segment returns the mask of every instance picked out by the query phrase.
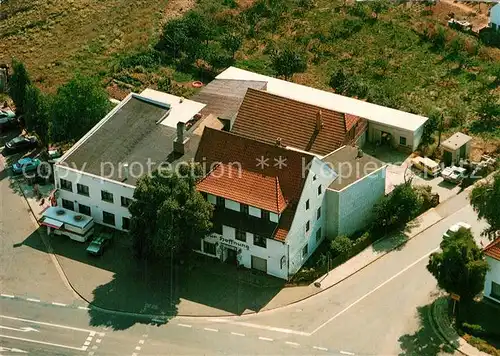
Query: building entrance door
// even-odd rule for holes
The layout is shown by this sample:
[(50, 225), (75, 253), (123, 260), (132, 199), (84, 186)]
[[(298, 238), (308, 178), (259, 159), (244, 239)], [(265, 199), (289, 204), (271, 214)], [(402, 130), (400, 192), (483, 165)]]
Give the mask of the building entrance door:
[(232, 265), (236, 265), (237, 263), (237, 251), (234, 249), (232, 249), (226, 248), (226, 256), (225, 263), (227, 263)]

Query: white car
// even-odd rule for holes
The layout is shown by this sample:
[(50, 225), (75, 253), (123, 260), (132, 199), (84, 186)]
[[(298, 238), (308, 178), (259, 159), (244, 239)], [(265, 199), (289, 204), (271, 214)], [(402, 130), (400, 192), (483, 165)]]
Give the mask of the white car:
[(468, 224), (463, 222), (458, 222), (450, 227), (444, 234), (443, 236), (446, 237), (450, 237), (450, 235), (457, 232), (460, 228), (464, 228), (468, 230), (471, 230), (471, 225)]

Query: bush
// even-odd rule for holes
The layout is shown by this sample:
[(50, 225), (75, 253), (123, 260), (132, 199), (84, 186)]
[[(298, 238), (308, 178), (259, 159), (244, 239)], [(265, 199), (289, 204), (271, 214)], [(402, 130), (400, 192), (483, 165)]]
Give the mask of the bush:
[(435, 193), (432, 193), (432, 187), (430, 186), (415, 186), (414, 189), (416, 192), (422, 204), (421, 208), (421, 212), (423, 212), (431, 208), (436, 207), (439, 203), (439, 194)]
[(331, 242), (330, 247), (331, 250), (334, 256), (346, 256), (350, 253), (353, 246), (353, 242), (352, 241), (349, 237), (345, 236), (338, 236)]
[(484, 334), (484, 330), (480, 325), (474, 324), (470, 324), (466, 322), (465, 321), (462, 325), (462, 329), (467, 333), (472, 334), (470, 335), (480, 336)]

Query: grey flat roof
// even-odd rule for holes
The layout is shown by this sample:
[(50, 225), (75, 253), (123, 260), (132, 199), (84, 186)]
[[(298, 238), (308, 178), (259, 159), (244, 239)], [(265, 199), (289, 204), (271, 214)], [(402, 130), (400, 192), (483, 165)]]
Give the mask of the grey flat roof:
[[(173, 164), (181, 160), (189, 160), (193, 158), (199, 142), (199, 137), (191, 137), (189, 132), (184, 135), (190, 138), (186, 144), (184, 155), (177, 155), (173, 153), (173, 143), (176, 137), (176, 129), (159, 123), (166, 115), (168, 111), (168, 106), (155, 103), (134, 95), (121, 105), (116, 112), (112, 115), (59, 164), (65, 165), (92, 174), (135, 186), (137, 180), (140, 176), (141, 168), (144, 170), (144, 174), (148, 173), (148, 161), (153, 162), (151, 171), (155, 170), (163, 162), (169, 162)], [(130, 175), (125, 179), (125, 171), (118, 168), (125, 163), (129, 164)]]
[(358, 157), (359, 150), (357, 147), (349, 146), (343, 146), (323, 158), (322, 161), (329, 164), (339, 176), (330, 184), (329, 188), (338, 191), (360, 179), (372, 173), (385, 165), (383, 162), (363, 152), (361, 157)]
[(454, 150), (458, 149), (464, 145), (472, 139), (471, 137), (462, 133), (458, 132), (453, 135), (446, 140), (440, 144), (445, 148), (446, 148), (450, 150)]

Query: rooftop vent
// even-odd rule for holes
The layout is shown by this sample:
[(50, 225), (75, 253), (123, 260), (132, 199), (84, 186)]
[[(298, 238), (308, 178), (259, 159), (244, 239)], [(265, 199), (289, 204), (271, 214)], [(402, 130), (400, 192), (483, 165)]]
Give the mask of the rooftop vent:
[(316, 130), (319, 131), (323, 128), (324, 124), (323, 123), (322, 112), (320, 109), (317, 113), (316, 118)]

